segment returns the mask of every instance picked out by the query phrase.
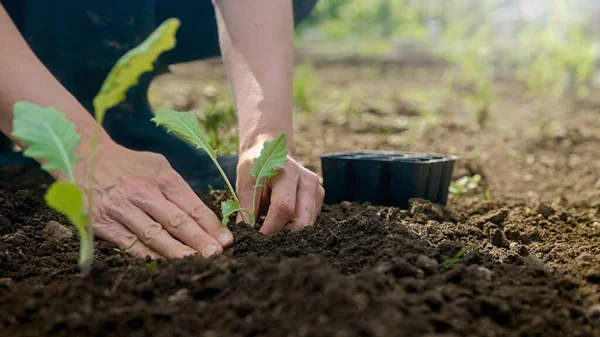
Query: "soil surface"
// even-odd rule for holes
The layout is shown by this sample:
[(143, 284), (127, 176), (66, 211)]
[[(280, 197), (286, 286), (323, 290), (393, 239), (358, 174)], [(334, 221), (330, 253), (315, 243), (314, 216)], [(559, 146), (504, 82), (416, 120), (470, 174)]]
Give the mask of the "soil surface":
[[(317, 224), (301, 232), (281, 234), (268, 238), (245, 226), (233, 226), (237, 242), (225, 255), (214, 259), (190, 258), (153, 265), (124, 255), (106, 242), (96, 241), (96, 262), (91, 277), (84, 279), (78, 276), (77, 263), (78, 241), (68, 227), (48, 229), (66, 221), (46, 207), (42, 200), (43, 188), (51, 181), (44, 173), (21, 170), (4, 170), (1, 174), (0, 208), (0, 335), (5, 336), (600, 336), (600, 311), (598, 307), (600, 275), (598, 256), (599, 234), (587, 213), (571, 208), (557, 208), (543, 203), (527, 214), (521, 205), (471, 204), (445, 209), (422, 200), (414, 200), (408, 210), (343, 203), (336, 206), (325, 206)], [(450, 266), (443, 265), (464, 247), (470, 248), (467, 254)]]
[[(42, 196), (52, 179), (40, 171), (15, 168), (0, 170), (0, 336), (207, 336), (324, 336), (341, 337), (364, 336), (600, 336), (600, 130), (597, 103), (574, 104), (529, 97), (519, 85), (507, 82), (496, 88), (494, 104), (485, 129), (476, 125), (470, 111), (459, 102), (461, 93), (453, 92), (438, 96), (440, 73), (407, 72), (401, 69), (326, 68), (317, 70), (323, 87), (330, 91), (310, 114), (296, 114), (298, 160), (319, 171), (318, 154), (342, 150), (375, 149), (414, 150), (460, 155), (453, 178), (480, 173), (484, 177), (479, 187), (467, 195), (453, 198), (445, 208), (420, 200), (413, 200), (409, 210), (348, 203), (324, 206), (316, 225), (302, 231), (267, 237), (244, 225), (232, 226), (237, 241), (223, 256), (208, 260), (197, 257), (155, 264), (127, 256), (108, 243), (96, 240), (96, 261), (90, 278), (80, 278), (77, 266), (79, 242), (68, 221), (45, 206)], [(212, 63), (184, 65), (181, 72), (158, 79), (150, 96), (156, 105), (200, 107), (204, 85), (225, 88), (224, 73)], [(424, 107), (405, 95), (412, 88), (427, 88), (427, 101), (436, 107)], [(343, 101), (335, 92), (343, 92), (352, 98), (352, 113), (339, 112), (332, 104)], [(436, 114), (433, 122), (418, 112), (425, 108)], [(201, 196), (208, 205), (215, 205), (215, 195)]]

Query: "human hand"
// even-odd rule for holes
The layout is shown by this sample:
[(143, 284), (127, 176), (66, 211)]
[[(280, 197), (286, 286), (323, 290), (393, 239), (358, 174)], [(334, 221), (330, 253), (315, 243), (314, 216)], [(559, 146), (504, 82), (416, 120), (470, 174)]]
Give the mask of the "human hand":
[[(166, 159), (161, 155), (153, 153), (131, 151), (109, 140), (98, 152), (95, 176), (92, 218), (95, 236), (113, 242), (136, 257), (169, 258), (180, 258), (198, 253), (205, 257), (219, 254), (234, 241), (230, 231), (222, 225), (217, 217), (196, 195), (179, 174), (174, 171)], [(78, 182), (84, 182), (87, 178), (84, 164), (76, 172)]]
[[(325, 192), (319, 181), (318, 175), (302, 166), (288, 155), (289, 162), (277, 172), (277, 176), (269, 179), (263, 188), (258, 192), (257, 201), (257, 216), (268, 210), (264, 223), (260, 231), (264, 234), (275, 234), (283, 229), (300, 230), (313, 224), (320, 213)], [(263, 145), (262, 140), (241, 153), (237, 170), (237, 191), (241, 206), (247, 209), (252, 209), (253, 189), (256, 180), (249, 174), (255, 158), (259, 156)], [(241, 215), (238, 214), (238, 221), (242, 220)]]

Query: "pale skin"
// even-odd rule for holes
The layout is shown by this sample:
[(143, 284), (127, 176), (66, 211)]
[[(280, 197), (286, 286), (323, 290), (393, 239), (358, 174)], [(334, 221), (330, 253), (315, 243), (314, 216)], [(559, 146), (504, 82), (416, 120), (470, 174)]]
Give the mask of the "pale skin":
[[(287, 132), (290, 160), (274, 179), (269, 180), (258, 201), (258, 208), (267, 214), (261, 233), (274, 234), (284, 229), (299, 230), (314, 223), (320, 211), (324, 193), (317, 175), (303, 167), (293, 159), (295, 148), (292, 129), (292, 109), (293, 25), (291, 1), (272, 0), (250, 1), (228, 0), (214, 0), (223, 57), (238, 113), (240, 136), (240, 156), (237, 186), (240, 201), (243, 207), (251, 208), (254, 179), (248, 174), (253, 160), (259, 153), (263, 142), (274, 138), (282, 132)], [(95, 177), (93, 215), (94, 232), (97, 237), (113, 242), (134, 256), (160, 258), (179, 258), (196, 254), (208, 257), (218, 254), (234, 243), (233, 235), (209, 208), (205, 206), (163, 156), (155, 153), (131, 151), (113, 142), (107, 133), (102, 130), (99, 141), (99, 152)], [(76, 167), (76, 180), (83, 186), (86, 180), (86, 159), (90, 150), (88, 144), (95, 126), (95, 120), (52, 75), (32, 52), (0, 4), (0, 38), (2, 45), (0, 52), (0, 130), (20, 145), (19, 141), (12, 136), (12, 107), (15, 102), (24, 100), (43, 106), (54, 106), (64, 112), (75, 125), (83, 140), (77, 152), (84, 159)], [(55, 178), (62, 179), (61, 174), (54, 174)]]

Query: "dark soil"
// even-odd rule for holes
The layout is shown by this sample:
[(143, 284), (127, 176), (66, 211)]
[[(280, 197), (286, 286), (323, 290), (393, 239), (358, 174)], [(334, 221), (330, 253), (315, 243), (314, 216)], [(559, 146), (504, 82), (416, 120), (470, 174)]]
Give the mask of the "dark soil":
[[(337, 336), (600, 336), (600, 309), (593, 307), (600, 302), (600, 262), (599, 258), (600, 232), (592, 221), (595, 214), (585, 207), (570, 208), (541, 204), (530, 211), (523, 205), (462, 201), (447, 209), (416, 199), (408, 210), (349, 204), (325, 207), (316, 225), (301, 232), (281, 234), (268, 238), (247, 227), (233, 226), (237, 243), (223, 256), (209, 260), (199, 258), (162, 262), (156, 266), (124, 255), (105, 242), (96, 242), (96, 261), (91, 277), (79, 278), (77, 269), (78, 243), (76, 235), (48, 234), (49, 221), (67, 222), (43, 204), (42, 194), (50, 179), (44, 173), (21, 170), (3, 170), (0, 174), (0, 336)], [(447, 269), (440, 266), (463, 247), (471, 248), (469, 253)]]

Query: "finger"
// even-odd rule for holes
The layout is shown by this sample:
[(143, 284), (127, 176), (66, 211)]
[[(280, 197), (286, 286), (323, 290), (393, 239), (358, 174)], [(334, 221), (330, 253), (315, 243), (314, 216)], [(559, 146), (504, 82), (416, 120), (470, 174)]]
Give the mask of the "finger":
[(271, 191), (270, 204), (265, 221), (260, 231), (264, 234), (275, 234), (282, 230), (292, 219), (295, 213), (296, 201), (296, 195), (298, 187), (298, 174), (283, 170), (272, 180), (271, 187), (272, 185)]
[[(254, 193), (253, 185), (249, 184), (248, 181), (241, 181), (241, 179), (238, 179), (237, 186), (237, 191), (240, 202), (241, 207), (249, 210), (253, 208), (252, 202), (253, 198), (253, 191)], [(238, 212), (236, 219), (236, 224), (242, 221), (246, 222), (250, 222), (246, 213)], [(258, 190), (257, 193), (261, 193)], [(240, 175), (237, 176), (240, 177)]]
[(302, 229), (313, 224), (313, 220), (315, 212), (315, 200), (317, 193), (317, 188), (319, 184), (318, 178), (314, 178), (311, 176), (300, 178), (298, 185), (296, 206), (294, 216), (291, 221), (286, 227), (287, 229), (295, 231)]
[[(249, 211), (255, 207), (256, 217), (257, 221), (260, 216), (268, 209), (269, 205), (269, 198), (270, 190), (269, 186), (265, 186), (258, 189), (256, 193), (256, 205), (252, 205), (254, 189), (254, 184), (249, 186), (238, 188), (238, 194), (241, 206)], [(247, 222), (249, 221), (248, 215), (239, 211), (236, 220), (238, 222), (244, 221)]]
[(325, 191), (323, 187), (319, 184), (318, 188), (317, 189), (317, 193), (315, 199), (315, 211), (313, 214), (314, 218), (313, 216), (312, 223), (314, 224), (321, 213), (322, 206), (324, 201)]
[(124, 226), (114, 221), (110, 221), (102, 224), (94, 226), (96, 236), (103, 240), (115, 243), (117, 246), (133, 256), (140, 258), (144, 258), (148, 256), (153, 259), (165, 258), (157, 252), (151, 249), (143, 243), (130, 231)]
[(178, 258), (196, 254), (197, 252), (174, 238), (158, 223), (151, 218), (143, 211), (134, 205), (128, 198), (123, 187), (115, 187), (105, 194), (106, 200), (102, 201), (106, 208), (106, 212), (108, 216), (126, 227), (142, 241), (145, 245), (169, 259)]
[(199, 198), (192, 190), (179, 174), (172, 170), (158, 175), (158, 180), (159, 186), (165, 198), (171, 202), (182, 210), (204, 229), (205, 232), (216, 240), (222, 247), (227, 248), (233, 244), (233, 235), (221, 222), (217, 217)]
[(178, 207), (166, 199), (157, 186), (147, 198), (132, 198), (133, 203), (155, 220), (159, 222), (172, 236), (201, 253), (206, 258), (223, 252), (222, 246), (212, 237), (205, 232), (191, 217)]

